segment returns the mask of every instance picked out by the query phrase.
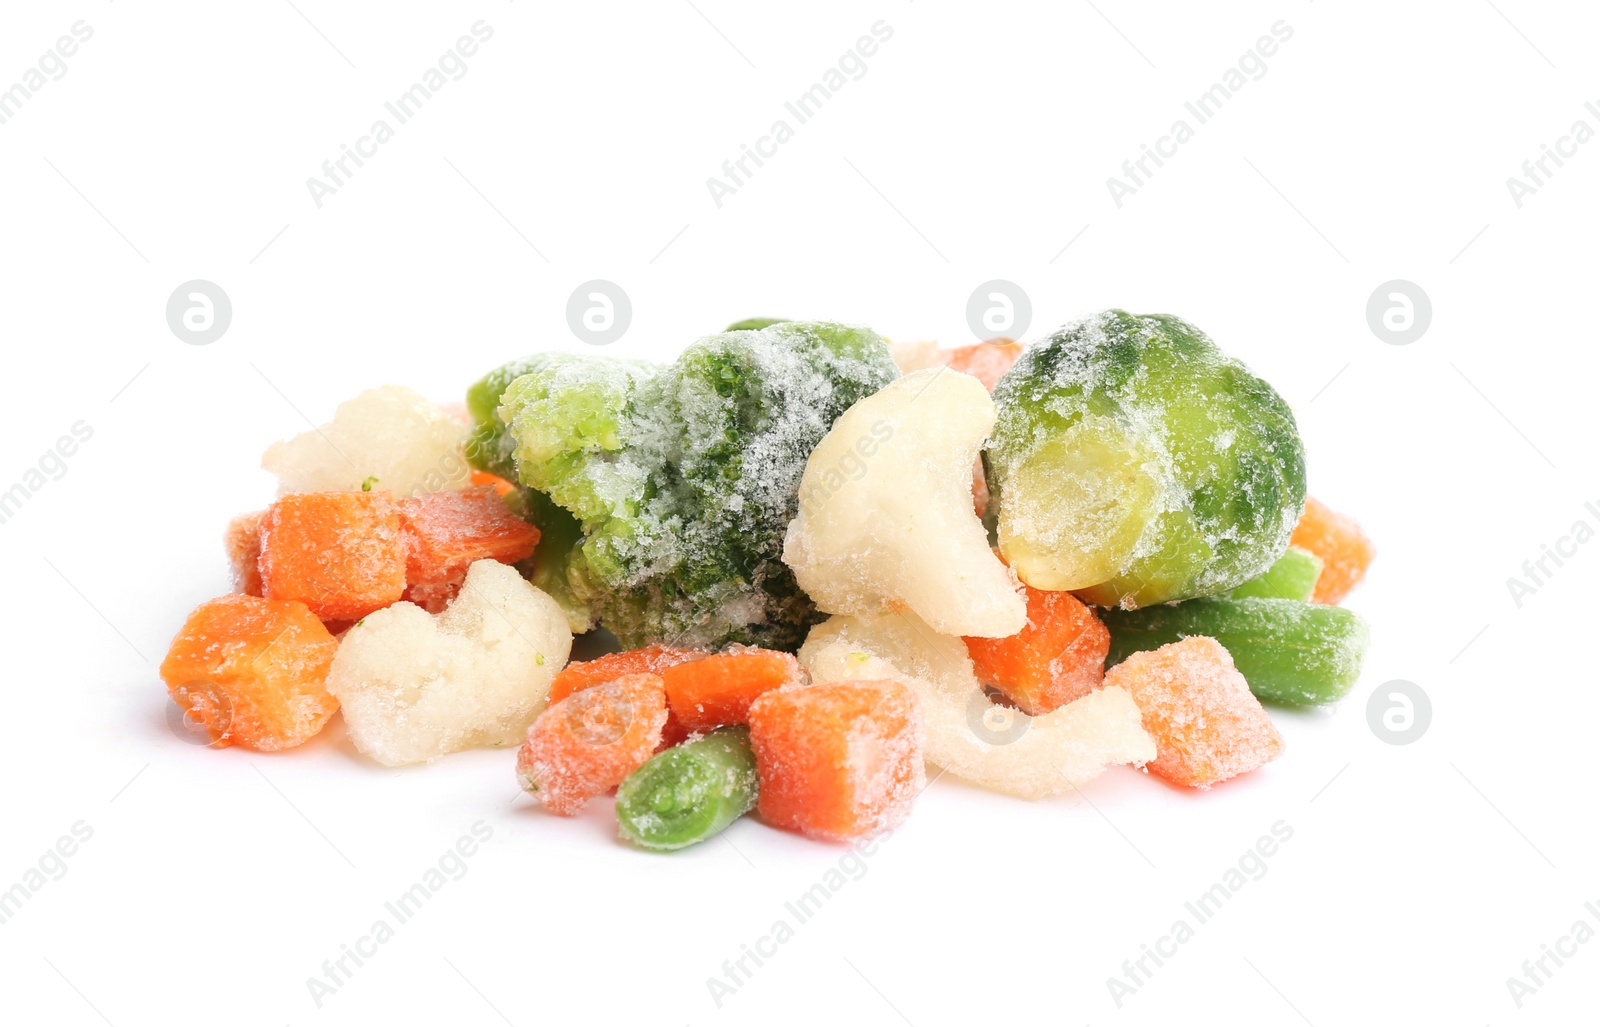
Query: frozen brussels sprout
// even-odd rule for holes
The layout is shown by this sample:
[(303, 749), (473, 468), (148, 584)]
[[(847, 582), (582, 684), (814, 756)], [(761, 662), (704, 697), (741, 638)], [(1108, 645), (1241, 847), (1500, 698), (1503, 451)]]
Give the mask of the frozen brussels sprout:
[[(660, 367), (593, 356), (547, 355), (493, 373), (477, 386), (473, 455), (486, 469), (505, 466), (528, 491), (528, 516), (544, 533), (536, 559), (566, 589), (550, 589), (565, 605), (580, 604), (630, 648), (658, 641), (713, 648), (731, 641), (793, 650), (820, 616), (780, 558), (785, 528), (798, 509), (798, 488), (807, 456), (841, 413), (897, 376), (885, 343), (871, 330), (821, 322), (779, 322), (760, 329), (714, 334), (691, 345), (674, 363)], [(486, 398), (499, 389), (499, 403), (489, 412)]]
[(1028, 350), (996, 386), (997, 425), (985, 455), (1000, 548), (1024, 582), (1046, 590), (1070, 590), (1099, 605), (1132, 608), (1222, 592), (1266, 572), (1285, 549), (1305, 498), (1304, 453), (1292, 412), (1278, 394), (1189, 323), (1168, 315), (1140, 316), (1112, 309), (1067, 326)]
[(944, 368), (930, 368), (908, 374), (845, 411), (810, 456), (800, 486), (800, 514), (789, 527), (783, 556), (799, 583), (823, 611), (836, 614), (864, 614), (908, 608), (940, 634), (1002, 638), (1019, 632), (1027, 622), (1026, 604), (1009, 569), (995, 556), (972, 505), (971, 467), (995, 420), (994, 406), (984, 385), (974, 377)]

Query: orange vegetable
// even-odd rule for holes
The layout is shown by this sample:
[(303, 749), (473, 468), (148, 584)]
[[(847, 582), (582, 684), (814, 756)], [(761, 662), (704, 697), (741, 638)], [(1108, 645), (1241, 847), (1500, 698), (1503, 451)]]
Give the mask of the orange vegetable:
[(271, 505), (262, 523), (260, 569), (264, 597), (302, 602), (323, 621), (353, 621), (399, 600), (404, 592), (406, 565), (398, 509), (388, 492), (338, 492), (290, 493)]
[(645, 673), (625, 675), (572, 694), (547, 708), (531, 727), (518, 753), (517, 774), (522, 786), (552, 812), (562, 815), (574, 815), (591, 799), (617, 786), (657, 751), (667, 717), (663, 684), (659, 675)]
[(1375, 555), (1375, 548), (1354, 519), (1335, 512), (1314, 498), (1308, 496), (1304, 511), (1291, 536), (1291, 545), (1310, 551), (1323, 561), (1323, 568), (1317, 580), (1312, 598), (1314, 602), (1336, 605), (1362, 580)]
[(264, 510), (235, 517), (228, 525), (224, 537), (224, 543), (230, 562), (234, 592), (259, 597), (263, 595), (259, 568), (260, 552), (260, 528), (265, 516)]
[(570, 663), (553, 679), (549, 695), (549, 703), (554, 704), (574, 693), (628, 674), (647, 673), (661, 674), (673, 665), (705, 657), (707, 653), (702, 650), (683, 649), (657, 643), (637, 649), (604, 655), (592, 660)]
[(768, 691), (800, 680), (798, 661), (788, 653), (751, 647), (732, 647), (727, 651), (671, 666), (662, 671), (668, 703), (677, 720), (690, 731), (708, 731), (720, 726), (746, 723), (751, 703)]
[(276, 751), (302, 744), (320, 731), (339, 706), (324, 686), (338, 642), (303, 603), (232, 594), (202, 604), (185, 620), (159, 670), (170, 695), (191, 722), (204, 726), (216, 747), (238, 744), (261, 751)]
[(532, 555), (540, 536), (538, 528), (512, 513), (489, 486), (476, 486), (463, 489), (448, 489), (421, 494), (398, 503), (406, 560), (406, 598), (437, 613), (455, 596), (472, 562), (487, 558), (511, 565)]
[(1038, 590), (1026, 585), (1028, 622), (1020, 633), (1006, 638), (965, 638), (979, 680), (1004, 694), (1013, 705), (1031, 715), (1042, 715), (1100, 688), (1111, 635), (1093, 611), (1070, 593)]
[(516, 490), (515, 484), (503, 478), (488, 472), (474, 469), (471, 474), (471, 485), (476, 486), (490, 486), (494, 488), (498, 496), (502, 498)]
[(1280, 756), (1284, 742), (1225, 648), (1213, 638), (1194, 636), (1148, 651), (1135, 653), (1106, 673), (1105, 685), (1126, 688), (1139, 708), (1143, 726), (1156, 742), (1158, 757), (1147, 765), (1149, 771), (1177, 784), (1204, 787), (1254, 769)]
[(951, 369), (977, 377), (992, 394), (999, 379), (1013, 366), (1024, 350), (1023, 345), (1007, 338), (997, 338), (952, 350), (947, 364)]
[(767, 823), (825, 839), (844, 840), (891, 829), (904, 821), (925, 782), (922, 715), (915, 693), (896, 681), (828, 683), (768, 691), (751, 705), (748, 718), (759, 778), (758, 812)]

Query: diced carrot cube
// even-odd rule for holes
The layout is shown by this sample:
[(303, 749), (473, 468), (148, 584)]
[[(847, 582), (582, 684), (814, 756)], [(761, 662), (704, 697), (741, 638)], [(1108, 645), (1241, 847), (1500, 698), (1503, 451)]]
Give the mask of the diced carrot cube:
[(708, 731), (720, 726), (746, 723), (751, 703), (770, 690), (799, 681), (800, 669), (795, 657), (787, 653), (751, 647), (732, 647), (728, 651), (677, 664), (662, 671), (668, 703), (677, 720), (690, 731)]
[(338, 642), (304, 604), (231, 593), (203, 604), (193, 611), (175, 638), (159, 670), (171, 696), (191, 722), (204, 726), (216, 747), (238, 744), (266, 752), (297, 746), (317, 734), (339, 707), (324, 685)]
[(1354, 519), (1337, 513), (1313, 497), (1307, 497), (1304, 513), (1291, 534), (1291, 544), (1311, 552), (1323, 561), (1323, 567), (1315, 586), (1312, 601), (1336, 606), (1361, 581), (1375, 555), (1375, 548)]
[(751, 705), (748, 718), (759, 778), (758, 806), (761, 817), (770, 824), (826, 839), (845, 840), (892, 829), (904, 821), (925, 782), (922, 714), (916, 695), (906, 685), (890, 681), (836, 682), (768, 691)]
[[(683, 662), (700, 659), (708, 655), (705, 650), (683, 649), (657, 643), (638, 649), (604, 655), (593, 660), (570, 663), (558, 674), (552, 683), (548, 701), (553, 704), (577, 692), (628, 674), (645, 673), (662, 674), (667, 668)], [(673, 714), (669, 706), (667, 722), (663, 729), (661, 748), (668, 748), (685, 740), (690, 733)]]
[(260, 568), (264, 597), (302, 602), (324, 622), (353, 621), (400, 600), (404, 592), (406, 564), (398, 508), (388, 492), (342, 492), (288, 493), (270, 507), (262, 523)]
[(553, 679), (548, 700), (552, 705), (574, 693), (628, 674), (647, 673), (662, 674), (666, 668), (691, 660), (697, 660), (709, 655), (705, 650), (685, 649), (657, 643), (634, 650), (607, 654), (592, 660), (570, 663)]
[(1111, 634), (1090, 608), (1068, 592), (1045, 591), (1026, 586), (1028, 622), (1020, 633), (1006, 638), (965, 638), (979, 680), (1002, 693), (1014, 706), (1031, 715), (1043, 715), (1101, 687)]
[(512, 513), (489, 486), (476, 486), (463, 489), (448, 489), (424, 493), (398, 503), (406, 560), (407, 599), (434, 612), (439, 612), (458, 591), (472, 563), (483, 558), (511, 564), (532, 556), (540, 536), (538, 528)]
[(617, 786), (657, 751), (667, 717), (663, 684), (659, 675), (643, 673), (622, 676), (572, 694), (547, 708), (532, 725), (518, 754), (517, 773), (522, 786), (554, 814), (574, 815), (591, 799)]
[(1007, 338), (997, 338), (956, 349), (951, 352), (948, 365), (951, 369), (977, 377), (992, 394), (999, 379), (1013, 366), (1024, 351), (1023, 345)]
[(1158, 757), (1147, 765), (1149, 771), (1177, 784), (1204, 787), (1260, 767), (1281, 755), (1283, 740), (1224, 647), (1213, 638), (1194, 636), (1149, 651), (1136, 653), (1105, 673), (1105, 685), (1126, 688), (1139, 708), (1144, 729), (1155, 739)]
[(236, 516), (228, 525), (224, 537), (224, 543), (230, 563), (233, 588), (236, 593), (260, 597), (263, 593), (259, 569), (261, 548), (260, 541), (260, 529), (265, 516), (265, 510)]
[(515, 484), (503, 478), (486, 471), (474, 470), (471, 474), (471, 485), (476, 486), (492, 486), (499, 497), (503, 498), (517, 489)]

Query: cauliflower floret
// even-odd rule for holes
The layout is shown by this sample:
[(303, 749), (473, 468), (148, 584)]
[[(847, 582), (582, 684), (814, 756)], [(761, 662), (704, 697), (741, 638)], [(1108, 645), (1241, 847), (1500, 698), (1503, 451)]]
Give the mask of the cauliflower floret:
[(1156, 742), (1143, 730), (1140, 711), (1127, 690), (1107, 686), (1042, 716), (1034, 717), (991, 703), (979, 685), (962, 639), (939, 635), (909, 612), (833, 618), (814, 628), (798, 656), (814, 681), (897, 679), (918, 692), (927, 729), (926, 760), (973, 784), (1032, 800), (1066, 792), (1097, 776), (1105, 766), (1116, 763), (1144, 764), (1156, 757)]
[(1012, 636), (1026, 625), (1026, 603), (1010, 570), (994, 555), (972, 505), (971, 466), (994, 422), (996, 408), (978, 379), (942, 367), (912, 372), (848, 409), (810, 455), (800, 487), (800, 514), (789, 526), (783, 556), (799, 583), (823, 612), (864, 615), (887, 609), (909, 609), (939, 634), (990, 637)]
[(279, 478), (279, 493), (382, 488), (401, 498), (445, 488), (461, 488), (470, 483), (471, 469), (462, 448), (470, 428), (409, 388), (391, 385), (367, 391), (339, 405), (331, 422), (269, 447), (262, 457), (262, 466)]
[(568, 659), (572, 638), (564, 614), (554, 600), (525, 581), (516, 570), (491, 559), (472, 564), (458, 597), (437, 617), (406, 601), (368, 615), (344, 636), (328, 676), (328, 689), (340, 702), (351, 739), (360, 751), (389, 767), (424, 762), (461, 749), (517, 744), (544, 704), (552, 680)]

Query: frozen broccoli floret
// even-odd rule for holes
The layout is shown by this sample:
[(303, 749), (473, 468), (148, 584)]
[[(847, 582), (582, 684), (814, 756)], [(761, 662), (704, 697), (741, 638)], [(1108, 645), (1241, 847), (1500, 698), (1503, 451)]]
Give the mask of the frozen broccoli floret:
[(1261, 575), (1284, 551), (1305, 499), (1304, 453), (1291, 409), (1271, 387), (1221, 351), (1198, 328), (1169, 315), (1139, 316), (1112, 309), (1063, 328), (1025, 353), (994, 390), (999, 419), (985, 457), (1002, 553), (1026, 583), (1046, 590), (1071, 590), (1099, 605), (1133, 608), (1221, 592)]
[[(497, 417), (511, 441), (516, 480), (574, 518), (582, 535), (567, 551), (563, 573), (574, 597), (595, 609), (599, 621), (629, 647), (667, 640), (676, 644), (714, 646), (732, 642), (795, 649), (820, 616), (781, 560), (784, 531), (798, 508), (797, 488), (809, 454), (845, 408), (889, 383), (897, 375), (884, 341), (870, 330), (816, 322), (782, 322), (761, 329), (729, 332), (702, 338), (671, 365), (658, 368), (600, 357), (552, 356), (536, 360), (503, 391)], [(552, 544), (545, 521), (532, 517), (545, 533), (541, 554)]]

